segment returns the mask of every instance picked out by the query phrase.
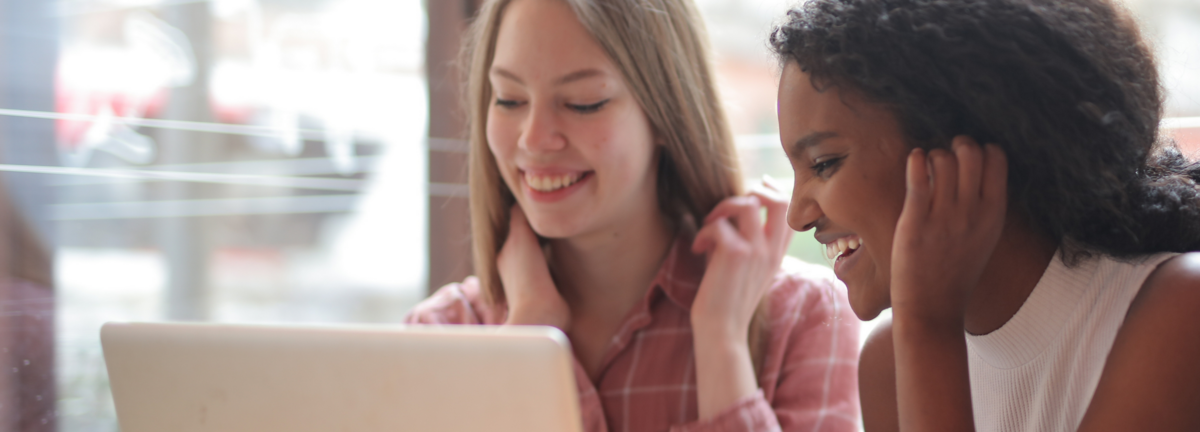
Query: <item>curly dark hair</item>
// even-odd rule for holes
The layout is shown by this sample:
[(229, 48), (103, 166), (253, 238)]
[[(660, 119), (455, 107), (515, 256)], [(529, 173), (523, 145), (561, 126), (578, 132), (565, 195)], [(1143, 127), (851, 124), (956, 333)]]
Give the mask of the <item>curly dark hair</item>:
[(1035, 227), (1060, 243), (1069, 259), (1099, 253), (1124, 259), (1159, 251), (1192, 251), (1200, 248), (1200, 164), (1188, 162), (1170, 139), (1160, 139), (1158, 133), (1163, 97), (1153, 57), (1129, 13), (1109, 0), (814, 0), (789, 12), (787, 22), (774, 30), (769, 41), (782, 62), (797, 62), (818, 89), (834, 86), (853, 91), (889, 109), (898, 120), (909, 144), (921, 148), (947, 147), (954, 136), (962, 134), (1001, 146), (1008, 155), (1010, 203), (1027, 214)]

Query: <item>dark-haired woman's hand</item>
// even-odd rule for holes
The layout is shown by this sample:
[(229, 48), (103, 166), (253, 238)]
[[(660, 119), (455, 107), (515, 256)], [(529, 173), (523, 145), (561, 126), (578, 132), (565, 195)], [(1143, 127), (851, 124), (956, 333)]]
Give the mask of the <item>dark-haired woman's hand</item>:
[(964, 317), (967, 300), (978, 282), (998, 242), (1004, 226), (1007, 203), (1007, 161), (1004, 152), (996, 145), (981, 146), (969, 137), (959, 136), (954, 139), (951, 150), (913, 150), (908, 159), (906, 199), (896, 228), (892, 256), (890, 292), (893, 310), (892, 333), (896, 373), (896, 398), (901, 431), (974, 431), (974, 424), (964, 328)]
[[(692, 251), (707, 254), (708, 264), (691, 308), (691, 316), (696, 363), (699, 417), (706, 420), (740, 399), (752, 394), (758, 388), (748, 345), (748, 331), (757, 307), (773, 281), (791, 237), (791, 231), (786, 224), (787, 199), (772, 185), (764, 181), (764, 187), (745, 196), (731, 197), (718, 204), (706, 218), (704, 225), (694, 239)], [(762, 208), (766, 208), (766, 221), (761, 218)]]
[(497, 257), (497, 267), (504, 290), (509, 313), (505, 325), (547, 325), (556, 327), (566, 332), (570, 322), (570, 309), (553, 282), (545, 256), (532, 229), (520, 205), (514, 205), (511, 210), (509, 233)]
[(929, 151), (914, 148), (907, 161), (907, 196), (897, 225), (893, 247), (891, 273), (891, 300), (895, 313), (905, 313), (924, 320), (961, 322), (969, 291), (975, 286), (999, 239), (1004, 225), (1007, 200), (1007, 159), (1000, 147), (993, 144), (982, 146), (967, 136), (959, 136), (954, 139), (951, 150), (937, 149)]

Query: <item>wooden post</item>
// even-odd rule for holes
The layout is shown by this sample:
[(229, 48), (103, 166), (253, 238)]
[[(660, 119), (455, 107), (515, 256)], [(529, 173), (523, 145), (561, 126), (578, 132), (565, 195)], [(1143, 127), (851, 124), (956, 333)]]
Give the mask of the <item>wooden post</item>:
[(467, 25), (479, 7), (479, 0), (427, 0), (425, 4), (428, 17), (428, 30), (425, 67), (429, 94), (429, 143), (428, 162), (429, 184), (428, 219), (428, 287), (431, 292), (446, 283), (460, 281), (471, 272), (470, 230), (466, 189), (467, 169), (466, 120), (462, 102), (463, 74), (458, 65), (458, 57)]

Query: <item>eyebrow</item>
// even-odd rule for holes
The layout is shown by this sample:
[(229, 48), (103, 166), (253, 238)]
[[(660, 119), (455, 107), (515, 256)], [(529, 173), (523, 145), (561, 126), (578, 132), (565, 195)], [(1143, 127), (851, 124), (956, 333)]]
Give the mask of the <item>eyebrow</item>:
[[(598, 69), (593, 68), (589, 68), (570, 73), (559, 78), (553, 83), (556, 85), (562, 85), (581, 80), (594, 77), (602, 76), (606, 73)], [(511, 80), (519, 84), (525, 83), (514, 73), (505, 69), (494, 66), (491, 70), (491, 74)]]
[(833, 132), (813, 132), (795, 141), (789, 149), (789, 153), (794, 154), (813, 146), (817, 145), (826, 140), (837, 136), (837, 133)]
[(588, 78), (603, 76), (604, 72), (598, 69), (590, 68), (570, 73), (558, 79), (554, 84), (561, 85)]

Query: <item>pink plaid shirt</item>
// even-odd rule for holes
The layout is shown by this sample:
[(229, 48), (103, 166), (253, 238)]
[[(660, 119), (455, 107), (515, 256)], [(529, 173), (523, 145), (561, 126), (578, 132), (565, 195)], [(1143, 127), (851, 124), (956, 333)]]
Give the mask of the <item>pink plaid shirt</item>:
[[(600, 377), (593, 383), (577, 360), (575, 369), (585, 432), (679, 431), (855, 431), (860, 418), (857, 387), (858, 321), (849, 308), (844, 286), (826, 268), (786, 258), (769, 291), (767, 337), (758, 380), (760, 389), (707, 421), (698, 421), (693, 341), (689, 310), (705, 268), (704, 258), (690, 253), (690, 238), (678, 239), (645, 296), (627, 316), (603, 356)], [(436, 324), (499, 324), (505, 321), (507, 310), (503, 304), (488, 306), (482, 299), (477, 278), (469, 277), (464, 282), (446, 285), (413, 309), (405, 321), (409, 323)]]

